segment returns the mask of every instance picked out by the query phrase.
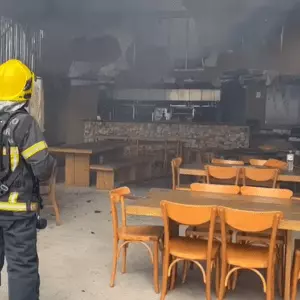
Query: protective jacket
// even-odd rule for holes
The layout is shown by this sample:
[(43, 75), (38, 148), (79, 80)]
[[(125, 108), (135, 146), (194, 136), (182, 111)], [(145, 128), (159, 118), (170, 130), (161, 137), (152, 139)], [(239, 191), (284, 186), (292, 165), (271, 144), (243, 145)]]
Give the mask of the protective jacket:
[(54, 165), (54, 159), (48, 153), (47, 146), (42, 133), (37, 123), (31, 115), (29, 115), (25, 109), (20, 109), (13, 113), (0, 114), (0, 135), (2, 130), (2, 137), (0, 147), (2, 146), (2, 157), (0, 154), (0, 165), (2, 170), (0, 170), (0, 215), (2, 211), (18, 212), (35, 211), (38, 209), (39, 199), (38, 195), (39, 189), (38, 185), (40, 181), (44, 181), (50, 178)]

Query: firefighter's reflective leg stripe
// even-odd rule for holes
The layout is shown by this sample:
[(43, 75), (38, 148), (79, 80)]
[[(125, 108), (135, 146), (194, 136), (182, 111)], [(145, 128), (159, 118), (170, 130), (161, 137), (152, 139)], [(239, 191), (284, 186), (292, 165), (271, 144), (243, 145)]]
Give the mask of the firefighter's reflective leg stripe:
[(24, 159), (28, 159), (33, 156), (39, 152), (48, 148), (48, 147), (45, 141), (41, 141), (31, 146), (22, 152), (22, 157), (23, 155)]

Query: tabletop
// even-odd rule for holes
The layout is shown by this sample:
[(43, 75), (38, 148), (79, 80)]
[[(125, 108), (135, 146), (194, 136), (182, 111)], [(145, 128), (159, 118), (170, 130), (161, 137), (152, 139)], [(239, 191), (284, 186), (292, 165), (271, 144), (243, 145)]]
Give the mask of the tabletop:
[(227, 207), (244, 210), (259, 211), (279, 211), (283, 213), (284, 217), (280, 224), (280, 229), (300, 231), (300, 200), (290, 200), (274, 198), (237, 195), (230, 195), (210, 193), (185, 191), (178, 191), (163, 189), (151, 189), (146, 197), (134, 197), (131, 204), (126, 205), (126, 213), (130, 215), (150, 216), (155, 217), (161, 217), (160, 201), (167, 200), (172, 202), (193, 205), (213, 205)]
[(237, 149), (217, 150), (213, 151), (218, 155), (221, 155), (227, 157), (238, 157), (245, 156), (249, 157), (250, 156), (255, 158), (259, 157), (261, 158), (282, 157), (286, 156), (286, 152), (288, 151), (276, 150), (264, 150), (257, 148), (237, 148)]
[(62, 153), (85, 154), (95, 154), (122, 148), (128, 145), (126, 142), (114, 141), (98, 141), (100, 142), (90, 143), (86, 143), (67, 145), (69, 144), (62, 145), (58, 147), (49, 147), (49, 151), (51, 152)]

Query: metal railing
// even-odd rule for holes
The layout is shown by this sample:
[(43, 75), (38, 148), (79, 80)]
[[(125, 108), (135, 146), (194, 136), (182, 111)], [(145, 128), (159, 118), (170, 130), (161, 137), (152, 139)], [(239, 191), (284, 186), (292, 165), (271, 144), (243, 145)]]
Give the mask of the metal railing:
[(1, 63), (13, 58), (21, 60), (24, 63), (34, 71), (38, 69), (41, 60), (42, 54), (42, 41), (45, 33), (41, 30), (31, 30), (28, 26), (17, 23), (10, 19), (4, 17), (0, 17), (0, 63)]

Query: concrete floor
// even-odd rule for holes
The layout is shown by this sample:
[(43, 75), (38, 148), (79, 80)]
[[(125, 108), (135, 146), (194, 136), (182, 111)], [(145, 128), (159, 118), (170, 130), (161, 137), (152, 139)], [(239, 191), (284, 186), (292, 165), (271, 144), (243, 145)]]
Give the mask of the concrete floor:
[[(130, 245), (128, 257), (128, 273), (123, 275), (118, 273), (115, 288), (109, 288), (109, 282), (111, 269), (112, 249), (112, 228), (110, 212), (110, 206), (107, 193), (97, 191), (93, 188), (83, 189), (66, 189), (61, 184), (58, 188), (58, 198), (61, 204), (63, 225), (56, 228), (53, 216), (48, 214), (52, 211), (48, 209), (43, 213), (49, 220), (49, 227), (44, 231), (39, 232), (39, 244), (40, 268), (42, 284), (41, 289), (41, 300), (91, 300), (100, 299), (145, 300), (159, 299), (159, 295), (155, 294), (152, 287), (152, 269), (146, 249), (138, 245)], [(177, 288), (168, 294), (167, 299), (205, 300), (204, 287), (199, 270), (189, 272), (188, 281), (185, 285), (178, 283)], [(265, 299), (259, 280), (255, 274), (241, 273), (236, 291), (227, 295), (226, 299), (239, 300), (254, 300)], [(146, 223), (150, 224), (159, 223), (159, 219), (132, 217), (129, 221), (133, 223)], [(6, 273), (3, 271), (3, 285), (0, 289), (0, 299), (7, 300), (7, 284)], [(145, 194), (147, 190), (143, 188), (133, 189), (136, 194)]]

